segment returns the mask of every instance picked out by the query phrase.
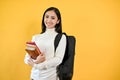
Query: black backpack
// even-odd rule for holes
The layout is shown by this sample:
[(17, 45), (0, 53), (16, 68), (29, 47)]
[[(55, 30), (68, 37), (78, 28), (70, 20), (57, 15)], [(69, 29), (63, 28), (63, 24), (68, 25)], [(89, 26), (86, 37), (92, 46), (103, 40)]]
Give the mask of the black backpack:
[(72, 80), (74, 65), (74, 60), (75, 50), (75, 46), (76, 40), (74, 36), (69, 36), (65, 34), (67, 33), (60, 33), (56, 36), (54, 44), (55, 48), (56, 51), (56, 49), (63, 34), (66, 35), (66, 41), (67, 41), (65, 54), (62, 62), (57, 68), (57, 74), (59, 78), (59, 80)]

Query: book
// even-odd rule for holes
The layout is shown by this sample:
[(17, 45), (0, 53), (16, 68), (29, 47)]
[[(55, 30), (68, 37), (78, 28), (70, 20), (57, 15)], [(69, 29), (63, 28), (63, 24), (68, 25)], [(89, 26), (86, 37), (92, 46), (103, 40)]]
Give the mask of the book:
[(38, 47), (35, 42), (29, 41), (30, 42), (26, 42), (26, 49), (25, 49), (29, 55), (30, 55), (32, 59), (36, 59), (38, 55), (39, 56), (41, 53), (41, 52), (39, 48)]

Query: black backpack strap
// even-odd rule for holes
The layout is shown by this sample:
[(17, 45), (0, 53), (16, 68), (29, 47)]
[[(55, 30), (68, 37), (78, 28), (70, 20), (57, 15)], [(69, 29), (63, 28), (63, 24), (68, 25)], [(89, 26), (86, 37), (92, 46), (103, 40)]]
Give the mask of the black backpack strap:
[(56, 52), (56, 49), (62, 36), (62, 33), (58, 33), (55, 38), (54, 44), (55, 50)]

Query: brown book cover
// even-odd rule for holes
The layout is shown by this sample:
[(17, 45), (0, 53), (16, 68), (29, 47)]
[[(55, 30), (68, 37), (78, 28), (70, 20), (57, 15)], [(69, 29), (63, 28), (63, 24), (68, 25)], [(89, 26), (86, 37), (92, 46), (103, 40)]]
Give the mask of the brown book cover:
[(27, 52), (31, 57), (31, 58), (36, 59), (38, 55), (42, 54), (41, 53), (40, 50), (35, 43), (36, 42), (33, 42), (29, 41), (31, 42), (26, 42), (26, 49), (25, 49)]

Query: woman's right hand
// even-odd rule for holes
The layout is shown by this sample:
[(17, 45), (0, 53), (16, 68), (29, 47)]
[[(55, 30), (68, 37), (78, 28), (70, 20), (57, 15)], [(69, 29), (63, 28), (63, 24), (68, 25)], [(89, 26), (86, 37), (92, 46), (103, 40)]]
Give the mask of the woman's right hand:
[(36, 59), (34, 63), (39, 64), (37, 63), (41, 63), (45, 61), (45, 54), (40, 54)]

